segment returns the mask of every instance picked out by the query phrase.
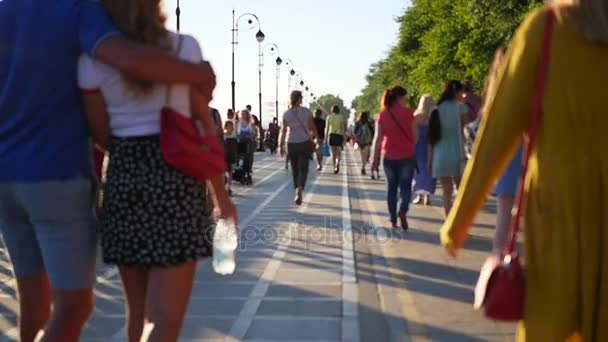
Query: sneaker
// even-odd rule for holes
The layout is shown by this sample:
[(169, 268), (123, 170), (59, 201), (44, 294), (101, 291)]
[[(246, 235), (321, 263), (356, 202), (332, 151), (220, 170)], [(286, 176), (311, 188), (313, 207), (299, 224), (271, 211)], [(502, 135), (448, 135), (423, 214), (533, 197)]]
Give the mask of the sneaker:
[(300, 205), (301, 205), (303, 201), (302, 197), (302, 193), (301, 192), (297, 192), (297, 193), (294, 199), (294, 203), (299, 206)]
[(322, 171), (322, 166), (320, 165), (317, 166), (317, 171)]
[(391, 219), (390, 224), (391, 228), (393, 228), (393, 229), (397, 228), (397, 220), (395, 219)]
[(366, 175), (366, 171), (364, 167), (362, 170), (361, 168), (361, 175)]

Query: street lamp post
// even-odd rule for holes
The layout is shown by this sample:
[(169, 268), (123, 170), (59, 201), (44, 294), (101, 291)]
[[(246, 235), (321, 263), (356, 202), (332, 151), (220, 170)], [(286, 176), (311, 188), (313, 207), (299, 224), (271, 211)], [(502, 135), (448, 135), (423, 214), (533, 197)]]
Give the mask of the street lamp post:
[(236, 112), (236, 92), (235, 69), (235, 55), (236, 45), (238, 45), (238, 38), (239, 26), (241, 19), (248, 18), (247, 23), (251, 29), (257, 26), (258, 30), (256, 37), (260, 45), (265, 38), (265, 36), (261, 29), (260, 21), (256, 15), (251, 13), (247, 13), (240, 15), (237, 19), (235, 10), (232, 11), (233, 16), (232, 35), (232, 81), (231, 85), (232, 89), (232, 110)]
[[(274, 54), (276, 53), (277, 57), (275, 61), (276, 65), (276, 71), (275, 88), (276, 92), (275, 103), (275, 117), (278, 122), (279, 110), (279, 100), (278, 102), (279, 94), (279, 90), (278, 90), (280, 74), (280, 67), (283, 62), (280, 56), (280, 52), (279, 48), (276, 44), (272, 43), (268, 43), (268, 44), (264, 46), (262, 50), (262, 55), (269, 47), (271, 53)], [(263, 55), (261, 64), (263, 65)]]
[(177, 0), (176, 15), (177, 21), (176, 19), (177, 27), (177, 32), (180, 32), (180, 17), (181, 13), (180, 4), (180, 0)]
[(294, 76), (296, 72), (295, 72), (293, 63), (290, 59), (286, 59), (285, 65), (288, 69), (288, 95), (291, 91), (291, 87), (293, 80), (293, 76)]
[(279, 88), (280, 72), (280, 68), (282, 63), (282, 59), (278, 56), (275, 62), (276, 64), (276, 82), (275, 86), (276, 96), (276, 104), (275, 102), (276, 115), (275, 117), (278, 123), (279, 117)]

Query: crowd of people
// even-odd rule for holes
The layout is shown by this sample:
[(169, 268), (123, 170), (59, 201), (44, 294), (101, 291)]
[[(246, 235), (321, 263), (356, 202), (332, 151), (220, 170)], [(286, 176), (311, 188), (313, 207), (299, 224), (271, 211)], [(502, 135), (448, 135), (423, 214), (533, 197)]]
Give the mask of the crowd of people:
[[(601, 82), (608, 73), (608, 4), (598, 0), (576, 1), (553, 1), (550, 6), (533, 11), (518, 30), (508, 48), (497, 51), (488, 81), (485, 102), (473, 95), (469, 86), (458, 81), (449, 81), (436, 104), (429, 96), (423, 96), (416, 111), (407, 108), (407, 91), (401, 87), (388, 88), (382, 101), (383, 107), (377, 118), (373, 163), (377, 167), (382, 156), (388, 186), (387, 199), (391, 223), (394, 228), (399, 217), (403, 228), (407, 229), (407, 213), (412, 186), (418, 195), (414, 202), (428, 204), (438, 182), (441, 186), (446, 221), (441, 231), (441, 242), (453, 257), (463, 246), (476, 214), (482, 207), (490, 194), (496, 195), (498, 206), (493, 252), (499, 259), (506, 254), (516, 196), (521, 195), (525, 205), (523, 212), (526, 274), (524, 311), (518, 334), (518, 341), (603, 341), (608, 339), (608, 310), (608, 265), (606, 200), (608, 172), (608, 156), (600, 150), (605, 139), (601, 131), (607, 118), (603, 113)], [(397, 194), (399, 189), (401, 200), (398, 211)], [(455, 202), (452, 201), (454, 189), (458, 191)]]
[[(209, 107), (216, 81), (212, 68), (203, 58), (196, 38), (167, 30), (160, 0), (148, 1), (102, 0), (96, 1), (38, 1), (35, 6), (23, 1), (3, 1), (0, 13), (0, 73), (3, 77), (0, 99), (0, 229), (13, 266), (19, 297), (19, 333), (21, 341), (77, 341), (93, 309), (98, 242), (105, 262), (118, 267), (127, 299), (127, 333), (129, 341), (141, 340), (145, 322), (152, 322), (149, 341), (177, 341), (194, 281), (197, 261), (212, 254), (212, 233), (218, 217), (238, 221), (238, 212), (230, 197), (232, 180), (251, 185), (255, 152), (265, 143), (273, 154), (278, 150), (291, 168), (296, 205), (301, 205), (312, 159), (322, 172), (324, 157), (331, 156), (334, 175), (340, 173), (343, 147), (352, 139), (361, 157), (361, 174), (377, 178), (382, 163), (387, 185), (387, 201), (390, 226), (407, 230), (410, 203), (431, 205), (431, 198), (440, 184), (446, 221), (441, 231), (441, 243), (453, 257), (463, 246), (474, 218), (492, 192), (498, 201), (494, 254), (503, 255), (524, 160), (531, 166), (524, 178), (525, 211), (526, 307), (519, 334), (521, 341), (608, 341), (608, 215), (608, 158), (605, 152), (603, 82), (608, 73), (608, 4), (602, 0), (558, 0), (529, 14), (508, 47), (497, 52), (484, 100), (475, 95), (467, 82), (449, 81), (436, 102), (428, 94), (422, 97), (416, 110), (410, 109), (407, 89), (398, 85), (385, 91), (375, 122), (369, 112), (361, 113), (350, 130), (346, 115), (335, 105), (328, 114), (302, 107), (303, 93), (295, 91), (290, 94), (290, 108), (264, 131), (249, 107), (236, 113), (230, 110), (224, 123), (217, 110)], [(194, 146), (227, 167), (211, 175), (181, 170), (167, 159), (167, 153), (186, 153), (164, 137), (164, 116), (170, 113), (185, 116), (198, 136), (222, 139), (224, 147), (219, 157), (210, 144)], [(91, 156), (91, 141), (99, 152), (106, 154), (103, 192), (98, 195)], [(543, 108), (535, 144), (527, 144), (533, 102)], [(537, 76), (544, 47), (550, 51), (547, 79)], [(32, 44), (46, 56), (31, 53)]]

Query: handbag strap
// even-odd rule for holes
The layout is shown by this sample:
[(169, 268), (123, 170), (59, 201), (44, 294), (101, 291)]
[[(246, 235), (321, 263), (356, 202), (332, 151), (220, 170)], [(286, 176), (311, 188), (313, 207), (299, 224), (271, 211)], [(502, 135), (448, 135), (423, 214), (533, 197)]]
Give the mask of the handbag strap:
[[(170, 83), (168, 83), (165, 88), (165, 94), (164, 105), (169, 108), (171, 98), (173, 85)], [(179, 57), (182, 47), (183, 37), (180, 33), (176, 33), (178, 34), (178, 40), (176, 49), (173, 51), (173, 55), (177, 57)], [(167, 32), (168, 36), (171, 33)]]
[(546, 82), (547, 81), (550, 64), (550, 56), (552, 44), (553, 31), (555, 22), (555, 13), (553, 9), (549, 9), (547, 13), (546, 24), (542, 49), (541, 61), (538, 73), (536, 89), (531, 120), (528, 133), (529, 139), (525, 147), (525, 152), (519, 184), (519, 188), (517, 200), (517, 208), (512, 221), (511, 233), (506, 251), (508, 255), (514, 253), (518, 233), (520, 230), (520, 223), (524, 204), (525, 180), (528, 170), (530, 157), (536, 141), (542, 113), (542, 103), (544, 98)]
[(310, 131), (307, 124), (306, 126), (299, 117), (298, 114), (299, 114), (298, 107), (293, 107), (294, 111), (295, 109), (294, 116), (299, 123), (306, 131), (309, 137), (309, 141), (313, 141), (313, 139), (310, 134)]

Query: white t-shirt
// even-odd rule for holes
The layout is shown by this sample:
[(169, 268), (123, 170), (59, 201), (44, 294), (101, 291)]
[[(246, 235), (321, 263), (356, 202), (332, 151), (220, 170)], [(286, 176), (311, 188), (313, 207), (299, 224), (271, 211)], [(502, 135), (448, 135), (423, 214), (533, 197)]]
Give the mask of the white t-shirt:
[[(158, 83), (148, 95), (138, 95), (125, 81), (119, 71), (83, 54), (80, 59), (78, 73), (79, 87), (85, 91), (101, 91), (105, 100), (110, 120), (110, 125), (113, 135), (119, 137), (133, 137), (160, 134), (160, 111), (167, 103), (167, 85)], [(171, 85), (171, 97), (168, 102), (169, 106), (184, 115), (190, 115), (190, 86), (185, 84)], [(198, 63), (202, 61), (202, 53), (198, 43), (194, 37), (186, 35), (181, 35), (181, 46), (178, 57), (189, 62)], [(179, 35), (173, 32), (169, 32), (170, 39), (175, 50), (177, 50)]]

